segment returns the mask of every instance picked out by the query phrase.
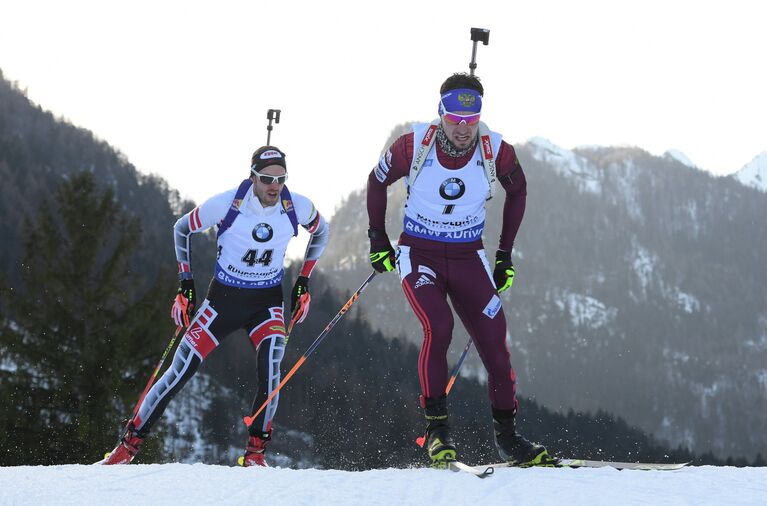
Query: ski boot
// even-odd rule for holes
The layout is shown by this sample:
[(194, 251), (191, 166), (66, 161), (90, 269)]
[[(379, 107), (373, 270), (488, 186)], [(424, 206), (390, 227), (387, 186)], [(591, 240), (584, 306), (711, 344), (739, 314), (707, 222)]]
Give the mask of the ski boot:
[(500, 410), (493, 408), (493, 422), (496, 447), (501, 458), (513, 466), (524, 467), (540, 466), (547, 467), (555, 467), (558, 460), (550, 456), (544, 446), (529, 441), (516, 431), (515, 422), (516, 410)]
[(246, 452), (244, 456), (240, 457), (239, 464), (244, 467), (258, 466), (265, 467), (269, 467), (265, 460), (265, 448), (271, 437), (271, 428), (270, 430), (261, 434), (254, 436), (250, 436), (246, 448)]
[(456, 460), (457, 456), (457, 450), (450, 437), (449, 430), (446, 399), (445, 395), (438, 398), (422, 398), (426, 417), (428, 424), (426, 431), (426, 446), (431, 462), (430, 467), (436, 469), (445, 469), (449, 468), (451, 462)]
[(138, 433), (135, 429), (133, 421), (127, 424), (125, 433), (119, 444), (98, 463), (104, 465), (111, 465), (130, 464), (139, 451), (139, 448), (144, 439)]

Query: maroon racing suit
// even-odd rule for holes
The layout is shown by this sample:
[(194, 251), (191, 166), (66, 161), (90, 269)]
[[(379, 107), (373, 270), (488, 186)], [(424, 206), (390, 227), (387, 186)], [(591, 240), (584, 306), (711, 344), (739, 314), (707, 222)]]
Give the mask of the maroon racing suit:
[[(454, 319), (447, 301), (448, 296), (475, 345), (488, 374), (488, 389), (492, 407), (501, 410), (517, 410), (515, 376), (506, 342), (506, 325), (504, 312), (492, 276), (492, 270), (487, 260), (481, 238), (484, 215), (483, 207), (482, 223), (473, 227), (474, 238), (461, 243), (423, 237), (418, 227), (408, 227), (408, 220), (398, 243), (397, 266), (405, 295), (423, 328), (424, 339), (419, 358), (418, 368), (423, 398), (436, 398), (445, 394), (448, 380), (447, 351), (451, 341)], [(415, 134), (411, 132), (398, 138), (368, 177), (367, 202), (370, 230), (385, 231), (385, 217), (388, 186), (409, 174), (413, 159)], [(526, 180), (513, 147), (501, 140), (496, 159), (497, 177), (506, 193), (499, 249), (510, 252), (524, 214), (526, 198)], [(454, 194), (469, 194), (471, 185), (483, 184), (486, 192), (488, 183), (481, 162), (477, 163), (479, 146), (458, 157), (448, 155), (439, 142), (435, 142), (421, 171), (418, 182), (426, 178), (430, 170), (454, 171), (461, 178), (446, 178), (439, 190), (449, 192), (452, 186)], [(413, 201), (420, 194), (409, 188), (410, 215), (418, 203)], [(380, 241), (383, 247), (389, 239), (384, 233)], [(438, 164), (432, 159), (436, 151)]]

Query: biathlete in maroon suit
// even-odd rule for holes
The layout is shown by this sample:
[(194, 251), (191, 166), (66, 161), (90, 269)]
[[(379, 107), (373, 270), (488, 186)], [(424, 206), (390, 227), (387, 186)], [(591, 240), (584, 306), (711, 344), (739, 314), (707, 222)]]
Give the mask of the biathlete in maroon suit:
[[(446, 392), (448, 378), (447, 355), (454, 323), (448, 297), (475, 344), (488, 375), (488, 386), (498, 450), (504, 460), (520, 465), (552, 464), (552, 460), (543, 446), (532, 443), (516, 432), (515, 420), (517, 405), (514, 373), (505, 341), (506, 323), (499, 293), (512, 285), (514, 273), (510, 252), (524, 214), (526, 198), (526, 179), (513, 148), (480, 122), (483, 88), (478, 78), (465, 74), (455, 74), (444, 82), (440, 90), (439, 119), (430, 124), (416, 125), (411, 133), (403, 135), (394, 142), (368, 178), (367, 201), (372, 266), (380, 272), (398, 269), (405, 295), (423, 328), (424, 338), (418, 364), (422, 394), (421, 399), (427, 420), (427, 447), (433, 467), (444, 468), (457, 456), (449, 431)], [(481, 239), (485, 221), (485, 202), (494, 195), (496, 179), (505, 191), (502, 230), (494, 268), (490, 268)], [(402, 234), (395, 254), (385, 230), (387, 187), (401, 178), (406, 178), (408, 190)]]
[[(328, 240), (328, 226), (309, 199), (296, 193), (290, 193), (284, 185), (287, 175), (284, 153), (272, 146), (263, 146), (252, 157), (251, 176), (236, 188), (213, 197), (179, 219), (174, 227), (177, 260), (179, 268), (180, 288), (172, 309), (172, 317), (178, 325), (187, 327), (170, 366), (142, 400), (137, 413), (129, 422), (124, 436), (115, 449), (103, 460), (102, 464), (128, 464), (135, 457), (141, 444), (173, 398), (196, 372), (204, 359), (234, 330), (245, 329), (257, 354), (257, 391), (253, 404), (254, 413), (277, 387), (280, 381), (280, 364), (284, 353), (286, 333), (282, 291), (283, 261), (288, 242), (297, 234), (299, 223), (311, 234), (303, 265), (292, 292), (291, 313), (298, 323), (308, 314), (310, 300), (308, 288), (309, 277)], [(218, 226), (218, 252), (215, 273), (204, 302), (197, 308), (191, 265), (191, 236), (214, 226)], [(272, 436), (272, 420), (276, 412), (279, 395), (275, 396), (251, 426), (243, 466), (266, 465), (264, 451)]]

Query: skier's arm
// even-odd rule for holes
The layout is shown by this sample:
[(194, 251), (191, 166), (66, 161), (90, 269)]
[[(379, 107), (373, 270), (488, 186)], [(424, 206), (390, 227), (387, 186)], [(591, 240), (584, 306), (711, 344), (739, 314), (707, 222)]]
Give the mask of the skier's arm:
[(378, 164), (370, 173), (367, 186), (367, 208), (369, 220), (369, 229), (378, 233), (376, 238), (371, 238), (371, 245), (383, 247), (391, 247), (386, 231), (385, 222), (387, 203), (387, 187), (408, 174), (413, 153), (413, 133), (409, 133), (398, 138), (381, 158)]
[(191, 265), (192, 257), (191, 238), (192, 234), (203, 232), (223, 219), (232, 203), (235, 189), (215, 196), (209, 199), (204, 203), (178, 219), (174, 226), (174, 237), (176, 258), (178, 266), (180, 280), (193, 278)]
[(302, 267), (294, 285), (291, 295), (291, 324), (303, 322), (308, 314), (311, 300), (309, 292), (309, 278), (317, 262), (321, 256), (328, 242), (329, 236), (329, 226), (308, 198), (294, 193), (293, 200), (298, 220), (311, 235), (305, 254)]
[[(295, 199), (295, 202), (299, 221), (302, 225), (311, 235), (305, 253), (303, 264), (299, 275), (309, 278), (315, 266), (325, 249), (329, 239), (329, 226), (324, 219), (309, 200), (304, 198)], [(308, 212), (301, 208), (309, 208)]]
[(524, 215), (527, 195), (525, 174), (520, 164), (513, 147), (506, 142), (502, 142), (496, 162), (498, 178), (505, 191), (505, 198), (500, 239), (498, 249), (505, 252), (512, 252), (513, 244)]

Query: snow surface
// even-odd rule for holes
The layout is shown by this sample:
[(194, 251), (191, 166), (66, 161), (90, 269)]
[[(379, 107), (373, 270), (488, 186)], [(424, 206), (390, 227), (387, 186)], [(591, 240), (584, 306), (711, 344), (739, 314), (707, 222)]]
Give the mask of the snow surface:
[(292, 505), (453, 505), (550, 504), (587, 505), (648, 504), (743, 505), (767, 504), (767, 468), (693, 467), (675, 471), (619, 471), (612, 469), (497, 469), (494, 476), (481, 480), (469, 474), (423, 469), (394, 469), (353, 472), (314, 469), (242, 468), (195, 464), (157, 464), (122, 466), (89, 466), (77, 465), (0, 468), (0, 505), (40, 504), (79, 505), (163, 504)]
[(750, 162), (732, 176), (745, 185), (750, 186), (767, 193), (767, 150), (758, 155)]

